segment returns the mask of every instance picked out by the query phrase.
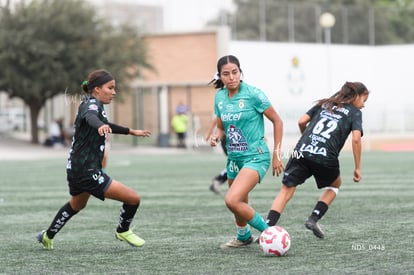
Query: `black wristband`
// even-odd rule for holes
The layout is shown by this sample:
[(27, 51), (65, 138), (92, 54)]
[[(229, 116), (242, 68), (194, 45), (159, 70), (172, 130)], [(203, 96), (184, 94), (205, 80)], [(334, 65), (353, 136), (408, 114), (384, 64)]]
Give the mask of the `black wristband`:
[(121, 126), (116, 124), (110, 123), (108, 123), (108, 124), (112, 130), (112, 133), (117, 134), (121, 134), (128, 135), (129, 133), (129, 128)]

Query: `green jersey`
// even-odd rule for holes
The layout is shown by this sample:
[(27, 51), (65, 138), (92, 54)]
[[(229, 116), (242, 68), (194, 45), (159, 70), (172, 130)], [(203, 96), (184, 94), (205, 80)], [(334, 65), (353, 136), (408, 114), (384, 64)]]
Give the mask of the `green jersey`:
[[(105, 136), (100, 136), (97, 130), (99, 126), (109, 123), (102, 103), (93, 97), (89, 97), (82, 101), (79, 107), (77, 116), (75, 122), (75, 130), (72, 142), (72, 146), (69, 154), (69, 158), (67, 164), (67, 171), (73, 175), (79, 175), (91, 169), (101, 169), (105, 146)], [(98, 124), (93, 127), (87, 122), (88, 118), (93, 116), (97, 117), (102, 124)]]
[(272, 105), (267, 97), (260, 89), (241, 82), (239, 90), (233, 97), (229, 98), (227, 88), (218, 90), (215, 97), (215, 115), (220, 118), (223, 123), (224, 129), (226, 136), (226, 141), (228, 156), (231, 159), (241, 159), (244, 157), (259, 154), (269, 154), (269, 150), (264, 139), (264, 121), (263, 112)]
[(350, 103), (340, 108), (334, 107), (332, 111), (330, 111), (318, 105), (313, 106), (307, 113), (311, 118), (311, 119), (295, 148), (296, 152), (300, 152), (305, 158), (326, 166), (338, 162), (339, 153), (351, 131), (358, 130), (363, 134), (362, 123), (362, 112)]

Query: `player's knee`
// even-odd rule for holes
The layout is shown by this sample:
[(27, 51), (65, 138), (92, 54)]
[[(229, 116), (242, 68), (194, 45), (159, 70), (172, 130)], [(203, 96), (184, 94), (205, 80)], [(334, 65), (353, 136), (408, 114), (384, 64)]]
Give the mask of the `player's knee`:
[(342, 181), (340, 176), (338, 176), (335, 180), (330, 186), (330, 187), (334, 187), (339, 189), (341, 185)]
[(335, 194), (336, 195), (337, 195), (339, 191), (339, 187), (337, 187), (329, 186), (324, 189), (326, 190), (330, 190), (334, 192)]
[(140, 204), (141, 199), (138, 193), (136, 192), (131, 192), (127, 202), (125, 203), (132, 205), (136, 205)]
[(86, 193), (82, 193), (82, 194), (75, 196), (72, 197), (69, 202), (72, 209), (76, 211), (80, 211), (86, 207), (90, 195)]
[(236, 198), (230, 196), (226, 196), (225, 199), (225, 203), (228, 209), (230, 209), (233, 213), (237, 208), (237, 204), (238, 206), (239, 201), (235, 199)]

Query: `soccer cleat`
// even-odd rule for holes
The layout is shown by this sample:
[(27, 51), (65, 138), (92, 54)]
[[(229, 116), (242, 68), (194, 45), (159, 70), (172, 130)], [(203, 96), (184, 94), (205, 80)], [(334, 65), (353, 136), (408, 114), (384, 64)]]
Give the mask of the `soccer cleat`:
[(324, 233), (321, 229), (317, 222), (313, 218), (309, 217), (306, 221), (305, 223), (305, 227), (313, 232), (313, 234), (319, 238), (324, 238)]
[(41, 242), (44, 248), (44, 249), (49, 250), (53, 250), (53, 239), (49, 239), (49, 237), (47, 235), (46, 230), (44, 230), (37, 234), (36, 238), (40, 244)]
[(209, 188), (210, 190), (211, 191), (216, 194), (220, 194), (220, 185), (223, 183), (217, 178), (219, 177), (214, 177), (211, 184)]
[(144, 245), (145, 244), (145, 240), (144, 240), (131, 231), (133, 230), (128, 230), (128, 231), (120, 233), (116, 232), (115, 235), (116, 238), (121, 241), (125, 241), (131, 245), (132, 246), (136, 247), (140, 247)]
[(235, 238), (220, 246), (222, 248), (237, 248), (246, 247), (252, 243), (253, 241), (253, 237), (249, 237), (246, 241), (242, 241)]

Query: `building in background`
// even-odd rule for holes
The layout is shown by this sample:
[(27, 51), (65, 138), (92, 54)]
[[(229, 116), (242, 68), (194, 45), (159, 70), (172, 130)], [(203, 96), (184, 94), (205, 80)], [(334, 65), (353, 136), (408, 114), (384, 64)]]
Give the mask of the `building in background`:
[(157, 145), (164, 147), (169, 146), (169, 139), (172, 138), (170, 121), (175, 112), (175, 107), (181, 103), (188, 106), (189, 127), (187, 135), (187, 147), (196, 147), (204, 143), (202, 139), (204, 133), (210, 124), (213, 117), (213, 107), (215, 91), (214, 87), (206, 85), (215, 75), (217, 57), (228, 53), (230, 32), (228, 27), (202, 31), (182, 33), (169, 33), (149, 34), (144, 37), (148, 52), (148, 60), (153, 66), (155, 70), (144, 70), (143, 78), (131, 84), (135, 91), (125, 97), (127, 104), (118, 102), (114, 103), (113, 117), (119, 119), (118, 124), (133, 125), (137, 128), (149, 128), (157, 138)]
[(97, 14), (111, 22), (115, 27), (124, 24), (128, 24), (134, 26), (136, 26), (140, 33), (151, 33), (163, 31), (163, 8), (159, 6), (137, 4), (135, 1), (130, 1), (126, 2), (110, 0), (88, 0), (97, 7)]
[[(111, 120), (117, 123), (151, 130), (154, 138), (151, 144), (166, 147), (170, 145), (170, 121), (178, 103), (182, 102), (188, 106), (190, 121), (188, 137), (189, 148), (203, 144), (202, 137), (204, 132), (210, 124), (213, 114), (214, 87), (207, 85), (215, 73), (217, 60), (220, 56), (232, 53), (240, 58), (244, 80), (249, 83), (254, 83), (267, 94), (283, 119), (286, 137), (298, 135), (296, 123), (299, 116), (309, 108), (315, 100), (330, 95), (342, 86), (345, 81), (362, 81), (372, 91), (364, 111), (365, 149), (380, 149), (393, 148), (393, 144), (412, 144), (414, 129), (414, 113), (411, 108), (414, 104), (414, 98), (410, 81), (412, 72), (410, 66), (414, 62), (413, 45), (377, 46), (368, 45), (364, 46), (311, 43), (285, 43), (262, 41), (242, 41), (232, 40), (230, 30), (225, 27), (184, 32), (163, 32), (163, 8), (121, 3), (109, 1), (97, 1), (98, 12), (118, 24), (125, 22), (136, 24), (137, 29), (143, 28), (148, 51), (148, 61), (155, 67), (154, 71), (145, 70), (142, 78), (131, 83), (132, 92), (124, 97), (123, 102), (116, 101), (108, 107)], [(60, 95), (48, 101), (41, 116), (43, 125), (48, 125), (51, 120), (57, 117), (65, 116), (65, 123), (70, 123), (78, 104)], [(0, 108), (24, 108), (22, 103), (15, 100), (9, 100), (0, 94)], [(73, 103), (73, 107), (70, 112), (66, 106)], [(133, 139), (133, 143), (137, 145), (138, 139)], [(286, 147), (291, 145), (283, 140)]]

